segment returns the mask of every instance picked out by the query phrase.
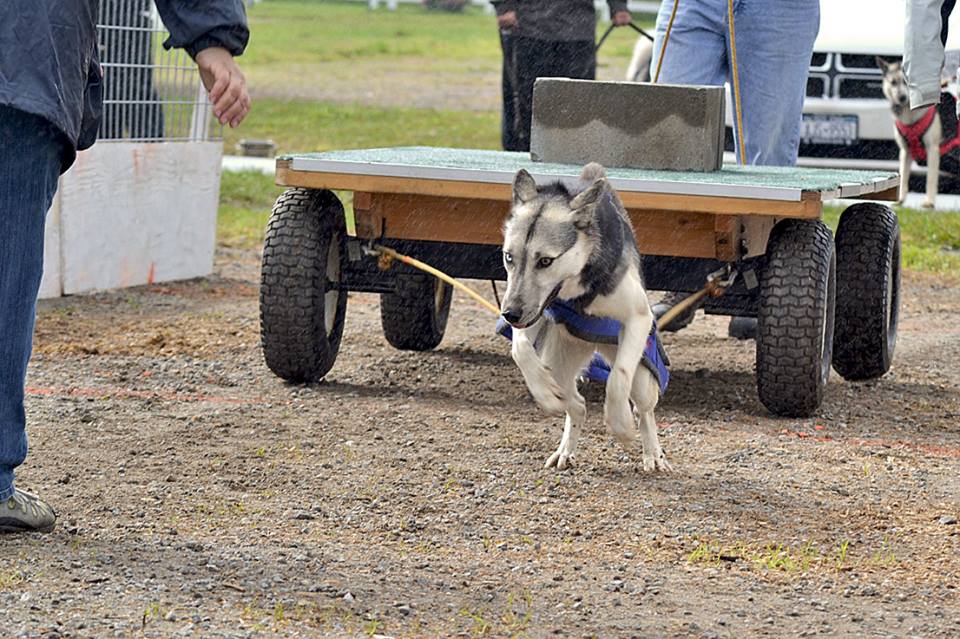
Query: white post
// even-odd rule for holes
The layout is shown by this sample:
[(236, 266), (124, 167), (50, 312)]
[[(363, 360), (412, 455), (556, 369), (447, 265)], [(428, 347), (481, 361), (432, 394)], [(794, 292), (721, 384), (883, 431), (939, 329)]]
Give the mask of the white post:
[(192, 115), (190, 133), (188, 138), (192, 141), (206, 141), (209, 137), (210, 111), (210, 105), (206, 90), (201, 81), (197, 81), (197, 92)]

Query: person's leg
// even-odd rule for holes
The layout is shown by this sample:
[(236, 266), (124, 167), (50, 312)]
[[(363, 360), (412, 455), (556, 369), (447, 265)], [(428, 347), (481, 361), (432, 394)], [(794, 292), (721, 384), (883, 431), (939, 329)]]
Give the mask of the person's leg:
[[(724, 32), (725, 26), (724, 18), (726, 4), (725, 0), (681, 0), (664, 53), (658, 83), (669, 84), (689, 84), (723, 86), (727, 75), (727, 58)], [(675, 0), (663, 0), (657, 20), (653, 57), (651, 64), (651, 79), (655, 75), (668, 24)], [(652, 306), (655, 317), (659, 318), (671, 308), (687, 297), (687, 293), (669, 293)], [(699, 305), (693, 305), (661, 329), (667, 331), (680, 330), (691, 323)]]
[(518, 114), (516, 108), (517, 97), (515, 84), (516, 80), (516, 65), (514, 49), (514, 36), (509, 32), (505, 32), (501, 30), (500, 35), (501, 48), (503, 57), (501, 86), (502, 90), (502, 106), (501, 141), (503, 149), (509, 151), (520, 150), (517, 138), (517, 120)]
[(747, 164), (791, 166), (796, 164), (803, 104), (813, 45), (819, 28), (819, 0), (740, 0), (735, 2), (734, 19), (744, 131), (744, 143)]
[[(682, 0), (679, 5), (677, 13), (664, 53), (658, 82), (666, 84), (692, 84), (722, 86), (727, 79), (727, 55), (724, 18), (726, 11), (726, 2), (722, 0)], [(663, 0), (657, 20), (653, 56), (651, 63), (651, 79), (656, 73), (663, 42), (675, 0)]]
[(57, 130), (44, 119), (4, 106), (0, 106), (0, 139), (4, 140), (4, 151), (0, 156), (0, 505), (14, 496), (14, 469), (22, 463), (27, 453), (27, 439), (25, 431), (24, 388), (26, 369), (31, 350), (36, 300), (42, 273), (45, 216), (56, 190), (63, 146)]
[(516, 138), (518, 151), (529, 151), (532, 114), (533, 90), (534, 83), (537, 77), (542, 77), (545, 64), (544, 59), (550, 56), (550, 47), (551, 43), (522, 36), (514, 36), (513, 41), (517, 84), (515, 88), (517, 97), (516, 107), (518, 114), (516, 121)]
[(574, 79), (593, 80), (596, 76), (596, 63), (595, 42), (588, 40), (576, 41), (557, 42), (554, 46), (554, 66), (552, 76), (565, 77)]

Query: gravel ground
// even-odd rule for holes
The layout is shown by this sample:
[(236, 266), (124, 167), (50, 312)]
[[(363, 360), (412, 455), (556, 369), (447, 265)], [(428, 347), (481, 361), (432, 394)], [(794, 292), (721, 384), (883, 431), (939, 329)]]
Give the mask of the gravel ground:
[(908, 275), (895, 369), (879, 382), (852, 384), (833, 378), (824, 406), (814, 420), (773, 420), (756, 401), (752, 344), (727, 340), (723, 318), (706, 317), (665, 341), (674, 364), (672, 384), (657, 414), (673, 474), (645, 475), (602, 432), (600, 388), (588, 387), (589, 419), (576, 469), (560, 473), (540, 467), (555, 446), (562, 426), (536, 409), (487, 313), (458, 297), (442, 347), (425, 355), (395, 351), (381, 337), (377, 297), (352, 294), (341, 357), (324, 384), (288, 386), (265, 369), (258, 348), (256, 254), (220, 254), (216, 277), (41, 303), (28, 398), (32, 453), (19, 475), (20, 486), (39, 492), (58, 508), (61, 523), (53, 534), (0, 537), (0, 637), (342, 637), (551, 636), (588, 637), (945, 637), (960, 636), (960, 329), (960, 287), (925, 277)]

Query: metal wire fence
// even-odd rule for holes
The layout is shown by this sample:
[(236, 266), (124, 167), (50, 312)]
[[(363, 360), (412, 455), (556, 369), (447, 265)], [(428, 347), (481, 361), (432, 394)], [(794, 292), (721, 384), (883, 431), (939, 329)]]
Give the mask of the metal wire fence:
[(187, 53), (180, 49), (164, 50), (161, 44), (168, 36), (152, 0), (99, 0), (98, 36), (103, 73), (104, 109), (100, 133), (100, 140), (149, 141), (201, 141), (220, 138), (222, 131), (220, 126), (211, 127), (211, 108), (195, 65)]

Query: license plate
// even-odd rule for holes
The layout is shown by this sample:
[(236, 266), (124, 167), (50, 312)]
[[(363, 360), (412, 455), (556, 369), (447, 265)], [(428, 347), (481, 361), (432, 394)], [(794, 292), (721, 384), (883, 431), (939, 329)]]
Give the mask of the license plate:
[(858, 117), (853, 115), (839, 115), (803, 114), (801, 126), (801, 141), (808, 144), (819, 144), (852, 145), (858, 138)]

